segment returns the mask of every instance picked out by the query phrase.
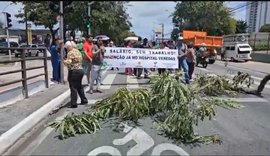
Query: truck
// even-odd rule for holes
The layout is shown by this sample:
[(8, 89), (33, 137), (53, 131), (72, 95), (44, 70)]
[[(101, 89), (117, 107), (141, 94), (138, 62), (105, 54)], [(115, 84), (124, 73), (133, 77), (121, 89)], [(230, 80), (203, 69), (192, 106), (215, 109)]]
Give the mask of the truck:
[(221, 36), (207, 36), (207, 32), (198, 31), (194, 31), (184, 30), (182, 34), (183, 38), (185, 43), (193, 42), (194, 45), (196, 49), (200, 48), (203, 43), (205, 44), (209, 55), (208, 54), (209, 58), (208, 57), (209, 62), (207, 63), (211, 64), (214, 64), (216, 59), (217, 59), (217, 49), (220, 50), (223, 46), (223, 37)]
[(223, 36), (224, 40), (224, 45), (221, 52), (221, 60), (242, 61), (244, 61), (246, 62), (252, 59), (251, 57), (252, 49), (248, 42), (249, 34), (233, 34), (231, 35), (225, 35)]

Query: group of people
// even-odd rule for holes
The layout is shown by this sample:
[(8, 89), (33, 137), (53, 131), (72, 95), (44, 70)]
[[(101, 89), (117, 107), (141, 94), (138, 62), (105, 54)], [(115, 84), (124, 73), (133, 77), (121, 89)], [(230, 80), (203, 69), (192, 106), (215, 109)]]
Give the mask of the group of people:
[[(124, 46), (128, 48), (139, 48), (160, 49), (176, 49), (178, 50), (179, 68), (178, 70), (183, 70), (185, 77), (185, 81), (188, 85), (193, 80), (192, 77), (196, 63), (196, 51), (193, 43), (184, 43), (183, 38), (184, 37), (179, 37), (176, 43), (172, 41), (164, 42), (162, 42), (158, 44), (155, 42), (149, 42), (145, 37), (142, 41), (142, 37), (138, 37), (138, 41), (137, 42), (127, 41)], [(155, 71), (155, 69), (139, 68), (126, 68), (125, 71), (126, 75), (133, 75), (137, 77), (138, 79), (141, 78), (142, 72), (144, 72), (144, 77), (147, 78), (151, 72), (151, 71)], [(158, 73), (160, 74), (166, 71), (166, 69), (162, 68), (158, 68)], [(173, 69), (168, 69), (170, 73), (171, 71), (172, 73)]]
[[(87, 85), (91, 86), (87, 92), (91, 94), (95, 92), (100, 93), (104, 92), (100, 89), (102, 74), (102, 69), (104, 62), (103, 60), (105, 51), (105, 47), (114, 47), (113, 42), (105, 43), (99, 38), (94, 42), (93, 36), (87, 36), (76, 43), (73, 41), (67, 41), (64, 46), (65, 50), (67, 54), (65, 59), (63, 63), (68, 67), (68, 80), (71, 92), (71, 107), (77, 107), (77, 92), (81, 99), (81, 104), (87, 104), (87, 100), (85, 96), (84, 91), (82, 84), (82, 80), (85, 74), (87, 79)], [(184, 43), (182, 37), (179, 37), (176, 43), (170, 42), (162, 42), (158, 44), (154, 42), (149, 42), (146, 38), (142, 40), (142, 38), (138, 37), (138, 42), (126, 41), (124, 46), (128, 48), (139, 48), (162, 49), (178, 49), (179, 69), (176, 70), (183, 70), (184, 74), (184, 79), (187, 84), (190, 84), (194, 70), (196, 62), (196, 56), (195, 49), (193, 43)], [(60, 65), (61, 61), (60, 56), (60, 49), (63, 45), (63, 41), (56, 39), (52, 44), (50, 48), (52, 65), (53, 69), (53, 76), (52, 80), (55, 81), (60, 82)], [(127, 75), (134, 75), (139, 79), (144, 71), (144, 77), (147, 78), (151, 72), (156, 70), (155, 69), (141, 68), (126, 68), (125, 71)], [(157, 73), (161, 74), (167, 70), (165, 69), (159, 68)], [(172, 73), (173, 69), (166, 69)], [(96, 88), (94, 91), (94, 86), (96, 83)]]
[[(82, 84), (82, 80), (85, 74), (87, 79), (87, 85), (91, 86), (87, 92), (91, 94), (95, 92), (102, 93), (100, 89), (102, 72), (103, 59), (105, 51), (105, 47), (101, 38), (97, 38), (95, 43), (92, 36), (86, 36), (86, 38), (82, 38), (77, 44), (73, 41), (68, 41), (63, 45), (62, 41), (58, 39), (52, 42), (50, 49), (51, 55), (51, 59), (53, 70), (52, 77), (52, 81), (60, 82), (60, 65), (61, 61), (60, 56), (60, 52), (62, 45), (64, 48), (66, 53), (66, 57), (62, 63), (67, 66), (68, 70), (68, 80), (71, 93), (71, 107), (76, 109), (77, 105), (77, 92), (81, 99), (81, 104), (87, 104), (87, 100), (85, 96), (84, 91)], [(113, 42), (109, 42), (108, 46), (113, 46)], [(96, 90), (93, 89), (96, 82)]]

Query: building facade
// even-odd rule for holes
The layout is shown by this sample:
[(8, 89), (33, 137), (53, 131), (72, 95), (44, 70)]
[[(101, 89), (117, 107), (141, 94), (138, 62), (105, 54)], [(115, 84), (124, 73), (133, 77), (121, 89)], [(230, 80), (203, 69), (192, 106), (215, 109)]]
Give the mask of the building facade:
[(246, 15), (246, 19), (248, 26), (248, 32), (259, 32), (259, 30), (262, 26), (266, 24), (270, 24), (270, 1), (248, 1), (247, 4)]

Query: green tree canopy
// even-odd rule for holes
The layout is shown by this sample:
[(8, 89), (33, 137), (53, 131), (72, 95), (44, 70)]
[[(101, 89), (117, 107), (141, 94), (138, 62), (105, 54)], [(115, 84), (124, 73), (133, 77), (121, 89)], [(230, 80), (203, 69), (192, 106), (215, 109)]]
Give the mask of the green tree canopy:
[(260, 28), (259, 32), (270, 32), (270, 24), (266, 24), (264, 25)]
[[(94, 35), (104, 34), (109, 36), (113, 40), (117, 43), (121, 42), (126, 35), (130, 33), (130, 27), (132, 26), (129, 20), (129, 16), (126, 12), (125, 4), (128, 2), (122, 1), (95, 1), (91, 6), (91, 17), (88, 17), (87, 11), (88, 7), (88, 1), (73, 1), (69, 6), (70, 10), (65, 10), (64, 15), (64, 22), (65, 26), (64, 31), (70, 30), (72, 31), (79, 30), (85, 32), (87, 31), (86, 25), (90, 20), (92, 33)], [(50, 29), (54, 36), (55, 32), (52, 27), (57, 23), (56, 18), (56, 14), (52, 12), (49, 7), (49, 1), (40, 2), (24, 1), (20, 1), (24, 4), (24, 8), (28, 13), (28, 20), (35, 23), (37, 25), (42, 25)], [(23, 19), (21, 22), (25, 21), (24, 13), (20, 13), (15, 16)]]
[(236, 33), (246, 33), (247, 31), (247, 27), (248, 27), (246, 22), (242, 20), (238, 20), (236, 24)]
[(184, 30), (184, 29), (200, 31), (205, 31), (210, 35), (218, 35), (235, 33), (236, 29), (236, 21), (232, 18), (232, 14), (229, 11), (228, 7), (226, 7), (222, 1), (183, 1), (181, 2), (177, 2), (174, 13), (172, 15), (172, 22), (175, 24), (180, 26), (180, 31)]

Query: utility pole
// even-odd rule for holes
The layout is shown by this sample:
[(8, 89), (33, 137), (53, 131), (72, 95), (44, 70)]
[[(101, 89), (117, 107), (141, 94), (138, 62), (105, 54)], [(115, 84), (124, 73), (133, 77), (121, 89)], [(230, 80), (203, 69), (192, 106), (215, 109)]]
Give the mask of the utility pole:
[(26, 9), (24, 9), (25, 17), (25, 22), (26, 32), (25, 36), (26, 34), (26, 45), (28, 46), (29, 45), (28, 38), (28, 24), (27, 20), (28, 22), (27, 13)]
[[(64, 40), (64, 26), (63, 11), (63, 1), (60, 1), (60, 37), (63, 42)], [(63, 65), (64, 57), (64, 44), (62, 44), (60, 52), (61, 61), (60, 66), (60, 81), (63, 85), (64, 81), (64, 63)]]
[(162, 43), (164, 40), (164, 24), (162, 22), (161, 26), (162, 24)]
[[(6, 33), (8, 48), (11, 48), (10, 47), (9, 34), (8, 20), (7, 22), (6, 20)], [(10, 49), (8, 50), (9, 52), (9, 60), (11, 60), (11, 50)], [(8, 13), (4, 12), (5, 17), (7, 18), (7, 14)]]

